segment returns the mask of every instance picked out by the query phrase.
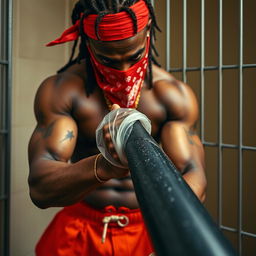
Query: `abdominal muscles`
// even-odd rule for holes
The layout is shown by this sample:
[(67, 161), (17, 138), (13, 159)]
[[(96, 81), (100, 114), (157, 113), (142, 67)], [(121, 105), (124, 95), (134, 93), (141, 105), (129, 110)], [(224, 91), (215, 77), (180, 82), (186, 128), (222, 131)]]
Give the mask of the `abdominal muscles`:
[(136, 197), (132, 181), (130, 177), (129, 176), (121, 179), (112, 179), (105, 183), (100, 187), (88, 194), (85, 199), (85, 202), (95, 208), (99, 208), (99, 209), (109, 205), (112, 205), (116, 207), (120, 207), (123, 206), (132, 209), (138, 208), (139, 206)]

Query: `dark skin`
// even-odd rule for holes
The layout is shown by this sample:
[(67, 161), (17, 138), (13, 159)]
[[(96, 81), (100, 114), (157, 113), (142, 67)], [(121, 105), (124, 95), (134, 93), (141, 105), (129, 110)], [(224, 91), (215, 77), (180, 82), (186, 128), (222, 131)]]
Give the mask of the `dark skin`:
[[(96, 146), (95, 137), (95, 130), (103, 118), (109, 111), (101, 89), (97, 85), (93, 93), (88, 97), (85, 91), (86, 70), (85, 62), (74, 65), (64, 72), (48, 78), (39, 87), (35, 100), (35, 113), (37, 121), (37, 125), (32, 135), (29, 145), (29, 162), (30, 170), (29, 179), (30, 195), (32, 200), (38, 207), (43, 208), (55, 206), (66, 206), (84, 200), (95, 208), (101, 208), (107, 205), (124, 206), (131, 208), (139, 208), (132, 182), (129, 174), (129, 170), (115, 167), (100, 156), (97, 163), (97, 170), (98, 176), (109, 181), (102, 184), (95, 177), (93, 167), (96, 156), (99, 152)], [(152, 135), (176, 166), (182, 173), (185, 180), (200, 200), (203, 202), (205, 198), (206, 181), (204, 169), (204, 154), (203, 147), (194, 129), (198, 116), (198, 105), (194, 94), (189, 86), (177, 80), (167, 72), (153, 65), (154, 84), (150, 90), (146, 78), (144, 82), (137, 110), (145, 114), (152, 121)], [(104, 42), (89, 40), (88, 44), (97, 60), (103, 64), (121, 70), (125, 70), (144, 57), (149, 27), (144, 30), (131, 38), (118, 41)], [(106, 142), (113, 157), (117, 158), (107, 127), (105, 127), (104, 132)], [(115, 104), (112, 109), (119, 108)]]

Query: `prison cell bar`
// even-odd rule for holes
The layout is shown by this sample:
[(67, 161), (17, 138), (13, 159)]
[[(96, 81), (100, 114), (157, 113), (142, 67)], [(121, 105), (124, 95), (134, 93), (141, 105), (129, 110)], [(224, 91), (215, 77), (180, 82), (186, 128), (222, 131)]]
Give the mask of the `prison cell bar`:
[(203, 142), (205, 138), (205, 126), (204, 128), (205, 116), (204, 107), (205, 101), (204, 97), (205, 93), (205, 79), (204, 75), (205, 67), (205, 0), (201, 0), (201, 27), (200, 32), (201, 50), (200, 54), (201, 60), (200, 59), (201, 64), (200, 69), (200, 100), (201, 98), (200, 105), (200, 112), (201, 116), (200, 121), (200, 137)]
[(240, 0), (239, 3), (240, 4), (239, 9), (240, 9), (239, 14), (240, 25), (239, 30), (239, 64), (239, 116), (238, 120), (239, 124), (239, 135), (238, 144), (239, 148), (238, 167), (238, 234), (237, 232), (238, 238), (238, 247), (239, 255), (242, 255), (242, 233), (243, 235), (242, 228), (242, 208), (243, 200), (242, 202), (243, 190), (243, 185), (242, 187), (243, 179), (243, 145), (243, 0)]
[(136, 194), (142, 213), (155, 249), (158, 256), (175, 255), (180, 255), (215, 256), (220, 255), (227, 256), (236, 254), (229, 242), (223, 235), (219, 229), (196, 196), (184, 180), (179, 172), (153, 139), (145, 130), (138, 121), (133, 126), (132, 131), (124, 147)]
[(219, 32), (218, 39), (218, 50), (219, 48), (218, 57), (218, 86), (219, 90), (218, 95), (218, 209), (217, 213), (218, 223), (220, 227), (222, 224), (222, 197), (223, 193), (222, 188), (223, 181), (222, 177), (223, 171), (222, 172), (223, 160), (223, 148), (221, 144), (223, 140), (223, 134), (222, 130), (223, 124), (222, 122), (223, 118), (222, 112), (223, 92), (223, 67), (222, 69), (223, 63), (223, 0), (219, 0), (219, 21), (218, 28)]
[(1, 245), (0, 250), (0, 255), (9, 255), (10, 232), (9, 233), (10, 225), (10, 169), (11, 135), (11, 95), (12, 73), (12, 24), (12, 20), (13, 0), (0, 0), (0, 10), (1, 14), (0, 27), (0, 35), (2, 35), (2, 40), (0, 40), (0, 70), (1, 74), (0, 81), (0, 91), (1, 89), (0, 97), (3, 97), (0, 101), (2, 105), (0, 115), (0, 135), (2, 143), (4, 144), (0, 145), (2, 149), (0, 157), (4, 160), (0, 162), (3, 164), (0, 167), (1, 168), (0, 203), (4, 203), (1, 207), (1, 223), (3, 223), (3, 226), (1, 226), (0, 235), (1, 239), (0, 244)]
[[(222, 214), (221, 206), (222, 196), (221, 180), (222, 170), (221, 171), (222, 165), (219, 161), (218, 168), (219, 183), (218, 194), (218, 218), (221, 229), (232, 232), (236, 232), (238, 237), (238, 247), (239, 255), (242, 255), (242, 236), (256, 237), (256, 234), (244, 231), (242, 228), (242, 222), (243, 188), (242, 184), (243, 180), (243, 150), (249, 150), (256, 151), (256, 147), (243, 145), (243, 91), (243, 70), (247, 68), (256, 68), (256, 63), (244, 64), (243, 59), (243, 0), (239, 0), (239, 19), (240, 23), (239, 28), (239, 65), (224, 65), (222, 62), (222, 39), (223, 17), (222, 15), (223, 11), (223, 1), (219, 0), (219, 40), (218, 44), (219, 50), (219, 66), (205, 66), (205, 42), (204, 38), (205, 22), (205, 0), (201, 0), (201, 63), (200, 67), (188, 67), (184, 64), (186, 60), (186, 43), (186, 33), (187, 29), (185, 19), (183, 19), (183, 64), (181, 68), (173, 68), (166, 65), (168, 72), (182, 72), (184, 81), (185, 73), (189, 71), (200, 71), (201, 75), (201, 107), (200, 105), (201, 113), (200, 136), (204, 146), (217, 147), (219, 159), (222, 160), (222, 153), (223, 148), (237, 148), (239, 153), (238, 162), (238, 206), (237, 211), (238, 215), (237, 228), (227, 227), (221, 224)], [(235, 69), (239, 70), (239, 125), (239, 137), (237, 145), (223, 143), (221, 134), (222, 132), (222, 119), (219, 115), (218, 138), (218, 143), (205, 141), (204, 132), (204, 85), (204, 72), (210, 70), (217, 70), (219, 74), (219, 88), (223, 87), (221, 78), (223, 70), (227, 70), (229, 69)], [(168, 3), (167, 14), (167, 18), (170, 13), (170, 0), (166, 0), (166, 6)], [(222, 112), (221, 99), (219, 99), (219, 112), (222, 116)], [(169, 49), (171, 41), (167, 38), (166, 49)], [(187, 11), (183, 9), (183, 17)], [(185, 0), (182, 2), (186, 9)], [(218, 93), (222, 98), (221, 92)], [(170, 62), (166, 59), (166, 63)], [(171, 28), (167, 28), (168, 31)], [(170, 56), (171, 53), (166, 56)]]
[(187, 0), (183, 0), (183, 49), (182, 53), (183, 63), (182, 72), (183, 82), (186, 83), (187, 81)]
[(166, 70), (169, 70), (170, 68), (171, 50), (170, 52), (171, 46), (171, 40), (170, 29), (171, 25), (170, 10), (170, 1), (166, 1)]
[[(217, 70), (220, 68), (217, 66), (208, 66), (202, 67), (203, 66), (199, 67), (188, 67), (187, 66), (186, 71), (198, 71), (202, 70), (204, 71)], [(240, 67), (240, 65), (222, 65), (222, 69), (224, 70), (229, 69), (239, 69)], [(245, 64), (241, 65), (242, 69), (247, 68), (256, 68), (256, 64)], [(183, 68), (171, 68), (170, 67), (169, 72), (182, 72), (183, 70)]]

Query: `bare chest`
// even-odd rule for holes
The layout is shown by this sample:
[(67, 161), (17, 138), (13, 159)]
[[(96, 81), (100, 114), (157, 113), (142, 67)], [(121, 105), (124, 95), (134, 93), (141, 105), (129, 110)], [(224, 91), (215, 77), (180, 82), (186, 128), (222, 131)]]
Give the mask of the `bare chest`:
[[(109, 111), (104, 98), (100, 92), (97, 92), (89, 97), (83, 96), (76, 102), (76, 106), (74, 110), (74, 114), (78, 127), (78, 138), (75, 153), (78, 154), (78, 158), (88, 156), (97, 153), (97, 149), (95, 139), (95, 133), (98, 126), (104, 117)], [(137, 110), (143, 113), (150, 119), (152, 127), (152, 131), (151, 135), (159, 142), (160, 130), (162, 125), (166, 119), (166, 112), (164, 108), (160, 103), (154, 94), (152, 90), (142, 90), (141, 96), (139, 104)]]

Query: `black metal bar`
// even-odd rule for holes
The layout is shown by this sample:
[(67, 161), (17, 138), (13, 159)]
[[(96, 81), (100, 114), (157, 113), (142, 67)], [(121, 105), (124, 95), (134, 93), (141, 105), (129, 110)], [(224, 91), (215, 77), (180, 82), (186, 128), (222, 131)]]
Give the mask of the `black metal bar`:
[(3, 134), (4, 135), (8, 134), (8, 130), (0, 130), (0, 135)]
[(4, 41), (2, 38), (4, 38), (4, 32), (2, 26), (1, 26), (3, 18), (1, 18), (5, 15), (3, 15), (3, 11), (1, 10), (5, 10), (2, 8), (4, 7), (2, 3), (2, 1), (0, 1), (0, 33), (1, 37), (0, 44), (0, 62), (2, 59), (2, 52)]
[(5, 15), (6, 27), (6, 45), (7, 61), (8, 65), (6, 65), (6, 92), (5, 96), (6, 98), (5, 121), (5, 125), (4, 130), (7, 130), (5, 141), (5, 164), (4, 169), (5, 167), (4, 176), (4, 194), (6, 195), (6, 199), (4, 201), (4, 247), (3, 249), (4, 255), (10, 255), (10, 176), (11, 168), (10, 164), (11, 158), (11, 114), (12, 108), (11, 104), (12, 90), (12, 44), (13, 22), (13, 0), (6, 0), (5, 3), (6, 17)]
[(136, 122), (125, 146), (124, 150), (126, 154), (138, 201), (156, 251), (157, 256), (176, 255), (190, 255), (205, 256), (236, 255), (236, 254), (229, 242), (223, 235), (201, 203), (184, 180), (179, 172), (153, 139), (145, 130), (138, 121)]
[(3, 65), (8, 65), (10, 63), (7, 61), (0, 60), (0, 64)]
[(0, 195), (0, 201), (6, 200), (7, 198), (7, 196), (5, 195)]
[[(239, 65), (222, 65), (221, 68), (222, 69), (224, 70), (229, 69), (237, 69), (241, 66)], [(203, 71), (219, 70), (220, 67), (218, 66), (205, 66), (204, 68), (203, 66)], [(240, 67), (242, 67), (242, 69), (249, 68), (256, 68), (256, 64), (244, 64)], [(187, 66), (186, 71), (200, 71), (201, 69), (201, 67), (188, 67)], [(183, 70), (183, 68), (172, 68), (168, 71), (171, 72), (182, 72)]]

